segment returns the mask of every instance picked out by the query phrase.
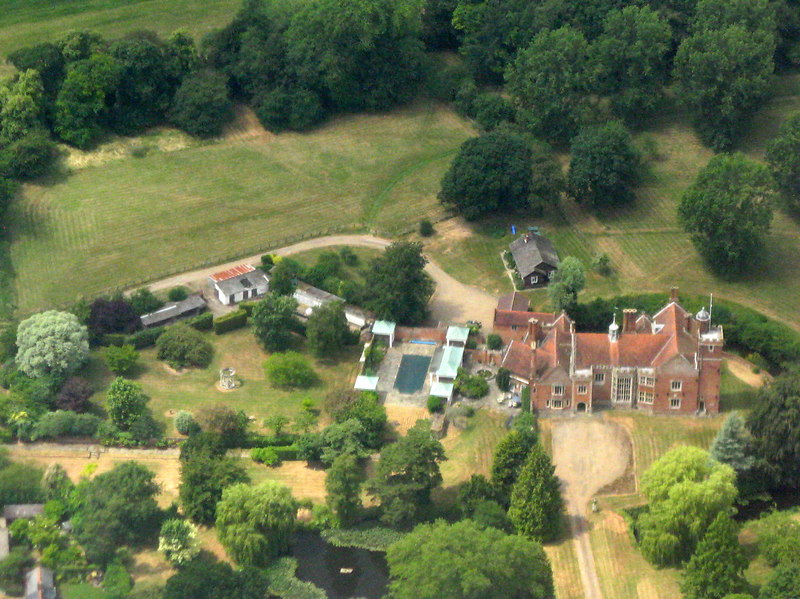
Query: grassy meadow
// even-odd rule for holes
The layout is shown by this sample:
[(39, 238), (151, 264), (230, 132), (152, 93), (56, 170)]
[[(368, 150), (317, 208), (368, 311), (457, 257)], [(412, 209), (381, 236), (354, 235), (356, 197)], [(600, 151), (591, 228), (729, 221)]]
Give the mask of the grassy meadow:
[[(677, 221), (676, 208), (682, 194), (713, 154), (696, 139), (686, 114), (676, 112), (657, 116), (646, 130), (635, 134), (635, 140), (644, 155), (645, 163), (636, 202), (629, 206), (595, 215), (572, 201), (564, 201), (558, 210), (542, 218), (521, 215), (488, 219), (475, 224), (456, 221), (439, 225), (440, 234), (428, 243), (428, 253), (453, 275), (496, 293), (511, 290), (510, 282), (503, 272), (499, 254), (512, 239), (510, 225), (515, 224), (518, 230), (537, 224), (554, 242), (561, 256), (575, 255), (588, 265), (594, 255), (604, 252), (611, 258), (614, 272), (609, 278), (591, 272), (584, 295), (589, 296), (634, 292), (664, 291), (675, 284), (688, 293), (701, 294), (714, 293), (757, 309), (796, 328), (800, 328), (800, 304), (796, 300), (800, 287), (800, 221), (776, 210), (765, 255), (745, 277), (736, 281), (724, 281), (710, 273)], [(739, 149), (753, 158), (761, 159), (767, 142), (775, 135), (782, 120), (800, 110), (800, 76), (792, 75), (780, 78), (777, 94), (759, 113)], [(531, 292), (532, 303), (539, 306), (547, 304), (546, 291)]]
[(311, 133), (270, 135), (246, 117), (223, 140), (171, 150), (155, 150), (140, 158), (124, 154), (102, 163), (76, 170), (59, 180), (25, 187), (23, 198), (12, 208), (11, 227), (15, 232), (11, 250), (19, 310), (23, 313), (72, 302), (81, 295), (87, 296), (275, 247), (306, 237), (332, 232), (370, 228), (389, 236), (414, 226), (420, 217), (437, 218), (443, 213), (435, 199), (440, 178), (459, 145), (472, 134), (472, 127), (449, 111), (428, 103), (419, 103), (388, 114), (341, 117)]
[(198, 38), (212, 30), (223, 26), (231, 20), (242, 4), (241, 0), (215, 0), (211, 2), (199, 0), (80, 0), (0, 0), (0, 56), (3, 60), (10, 53), (18, 48), (47, 41), (54, 41), (68, 31), (80, 29), (90, 29), (108, 37), (117, 37), (132, 31), (146, 29), (155, 31), (161, 34), (168, 34), (178, 29), (186, 30)]

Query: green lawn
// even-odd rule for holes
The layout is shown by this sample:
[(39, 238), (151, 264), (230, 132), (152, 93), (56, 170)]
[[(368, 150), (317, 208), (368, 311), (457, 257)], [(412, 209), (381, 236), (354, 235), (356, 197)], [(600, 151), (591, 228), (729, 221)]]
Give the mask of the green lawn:
[(218, 142), (196, 145), (175, 151), (156, 151), (142, 158), (123, 157), (77, 171), (62, 180), (45, 185), (29, 185), (11, 211), (12, 227), (16, 234), (11, 250), (19, 309), (23, 313), (72, 302), (80, 295), (87, 296), (246, 255), (325, 233), (366, 228), (389, 235), (414, 227), (421, 217), (438, 218), (442, 213), (434, 195), (449, 158), (472, 132), (472, 127), (449, 111), (425, 102), (387, 114), (341, 117), (311, 133), (271, 135), (263, 133), (236, 134)]
[[(478, 224), (458, 225), (473, 234), (440, 234), (428, 243), (428, 253), (453, 275), (494, 292), (509, 291), (510, 283), (502, 270), (499, 254), (511, 240), (510, 225), (515, 224), (518, 230), (530, 225), (538, 225), (552, 238), (561, 256), (574, 255), (588, 263), (593, 255), (604, 252), (610, 256), (615, 272), (608, 279), (591, 272), (584, 296), (605, 296), (619, 293), (664, 291), (674, 285), (691, 294), (715, 294), (753, 307), (800, 329), (800, 304), (796, 300), (800, 290), (800, 222), (776, 211), (764, 258), (751, 274), (738, 281), (723, 281), (709, 272), (676, 220), (676, 206), (683, 192), (713, 154), (696, 139), (685, 113), (669, 113), (656, 118), (648, 129), (635, 137), (639, 146), (655, 145), (656, 151), (650, 153), (635, 204), (595, 215), (571, 201), (564, 201), (559, 209), (542, 218), (520, 215), (485, 220)], [(781, 120), (800, 109), (800, 78), (796, 75), (781, 77), (778, 88), (779, 93), (756, 117), (751, 131), (741, 144), (741, 150), (758, 159), (762, 159), (765, 145), (776, 132)], [(533, 304), (542, 306), (547, 304), (546, 292), (531, 292)]]
[(61, 597), (64, 599), (107, 599), (107, 595), (103, 589), (94, 586), (86, 583), (68, 583), (59, 586)]
[[(320, 408), (325, 393), (334, 386), (347, 385), (356, 372), (360, 347), (349, 348), (334, 362), (311, 360), (322, 382), (309, 390), (287, 390), (274, 388), (266, 379), (262, 366), (268, 355), (257, 345), (249, 327), (218, 336), (208, 332), (208, 339), (214, 344), (215, 352), (212, 364), (207, 369), (190, 369), (181, 374), (176, 374), (168, 369), (164, 363), (156, 359), (156, 350), (152, 348), (141, 351), (141, 365), (131, 377), (141, 384), (146, 394), (151, 398), (148, 405), (157, 419), (167, 424), (167, 436), (177, 435), (172, 424), (173, 411), (183, 410), (194, 411), (203, 406), (219, 403), (244, 411), (255, 418), (251, 428), (261, 431), (264, 417), (278, 413), (291, 417), (300, 411), (303, 399), (312, 398)], [(108, 372), (99, 356), (95, 353), (89, 365), (82, 374), (90, 380), (98, 391), (95, 400), (102, 404), (106, 389), (113, 375)], [(232, 367), (237, 371), (236, 378), (242, 382), (241, 387), (232, 392), (221, 392), (216, 387), (221, 367)]]
[(54, 41), (70, 30), (91, 29), (109, 37), (117, 37), (129, 32), (144, 29), (153, 30), (161, 34), (168, 34), (178, 29), (185, 29), (197, 37), (226, 24), (231, 20), (242, 4), (241, 0), (120, 0), (0, 0), (0, 55), (4, 59), (9, 53), (18, 48), (47, 41)]

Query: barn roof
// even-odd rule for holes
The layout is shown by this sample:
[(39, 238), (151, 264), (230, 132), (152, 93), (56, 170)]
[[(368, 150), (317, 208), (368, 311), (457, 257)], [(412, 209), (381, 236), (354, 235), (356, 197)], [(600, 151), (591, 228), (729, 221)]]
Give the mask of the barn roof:
[(529, 301), (526, 296), (514, 290), (513, 292), (503, 295), (498, 299), (497, 310), (500, 311), (527, 311), (529, 307)]
[(268, 276), (260, 269), (250, 267), (249, 271), (214, 282), (216, 288), (226, 295), (231, 295), (245, 290), (254, 289), (261, 285), (266, 284), (269, 280)]
[(226, 270), (212, 274), (210, 277), (214, 282), (220, 282), (245, 274), (252, 272), (257, 269), (251, 265), (247, 264), (241, 264)]
[(513, 241), (509, 246), (510, 250), (516, 264), (517, 269), (521, 277), (525, 277), (536, 271), (539, 266), (544, 264), (552, 268), (557, 268), (560, 262), (558, 255), (552, 243), (546, 238), (540, 235), (533, 233), (529, 233)]

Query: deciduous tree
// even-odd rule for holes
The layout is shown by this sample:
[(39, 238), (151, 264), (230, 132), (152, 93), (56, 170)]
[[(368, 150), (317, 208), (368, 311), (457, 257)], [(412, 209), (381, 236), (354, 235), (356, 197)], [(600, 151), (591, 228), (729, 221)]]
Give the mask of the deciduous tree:
[(417, 324), (423, 320), (426, 314), (427, 304), (434, 290), (434, 282), (424, 270), (427, 260), (422, 253), (422, 247), (419, 242), (393, 242), (383, 255), (373, 260), (367, 278), (367, 287), (371, 290), (365, 307), (375, 312), (378, 318), (392, 320), (405, 324)]
[(322, 306), (315, 308), (307, 323), (306, 330), (306, 335), (309, 348), (317, 357), (331, 357), (339, 353), (351, 338), (345, 314), (343, 302), (331, 302)]
[(712, 269), (724, 275), (730, 276), (738, 274), (748, 267), (757, 265), (772, 218), (772, 195), (771, 178), (767, 167), (746, 158), (740, 153), (730, 155), (724, 154), (713, 157), (682, 197), (678, 211), (679, 218), (686, 230), (691, 234), (695, 246)]
[(225, 489), (217, 509), (216, 524), (220, 541), (230, 556), (240, 565), (264, 566), (274, 558), (288, 551), (290, 539), (295, 525), (297, 505), (288, 488), (274, 481), (266, 481), (254, 487), (243, 484), (234, 485)]
[(568, 256), (560, 263), (558, 268), (552, 276), (548, 290), (548, 294), (553, 308), (557, 311), (573, 309), (577, 304), (577, 295), (585, 287), (585, 268), (582, 262), (576, 257)]
[(776, 138), (771, 141), (767, 149), (766, 156), (768, 162), (777, 187), (788, 207), (795, 211), (800, 211), (800, 114), (795, 114), (782, 124)]
[(520, 51), (506, 72), (507, 88), (519, 108), (518, 121), (533, 133), (546, 139), (566, 140), (575, 134), (586, 106), (589, 83), (588, 55), (589, 46), (582, 33), (568, 26), (553, 31), (547, 30), (538, 33), (529, 46)]
[(675, 564), (690, 557), (699, 541), (719, 513), (729, 511), (737, 495), (735, 484), (735, 473), (731, 467), (711, 460), (707, 452), (696, 447), (679, 447), (670, 451), (651, 465), (642, 477), (642, 490), (649, 503), (647, 511), (639, 517), (638, 522), (642, 552), (648, 560), (659, 565)]
[(171, 105), (169, 116), (172, 123), (191, 134), (201, 137), (211, 137), (220, 135), (225, 124), (233, 118), (233, 105), (229, 97), (227, 82), (227, 77), (218, 71), (210, 70), (204, 70), (191, 74), (185, 78), (176, 92)]
[(367, 487), (370, 494), (378, 498), (381, 502), (382, 520), (391, 526), (399, 526), (411, 523), (430, 502), (431, 491), (440, 484), (442, 479), (439, 464), (446, 458), (443, 446), (431, 433), (426, 421), (422, 421), (409, 430), (406, 436), (387, 446), (383, 450), (376, 468), (375, 477), (369, 481)]
[(51, 310), (34, 315), (21, 322), (17, 330), (17, 349), (16, 362), (21, 371), (31, 377), (42, 377), (51, 376), (57, 378), (65, 377), (72, 373), (85, 363), (89, 355), (88, 333), (86, 327), (81, 324), (75, 316), (69, 313)]
[(193, 524), (180, 519), (170, 519), (163, 522), (160, 532), (158, 550), (163, 553), (167, 560), (173, 565), (182, 566), (194, 559), (200, 553), (200, 546), (197, 529)]
[(529, 206), (532, 180), (532, 153), (523, 136), (507, 131), (493, 131), (463, 143), (457, 155), (442, 179), (439, 198), (442, 203), (456, 210), (468, 220), (474, 220), (483, 215), (501, 210), (521, 209)]
[(359, 421), (364, 428), (363, 443), (367, 448), (374, 449), (380, 448), (388, 419), (385, 407), (381, 404), (377, 393), (365, 391), (359, 394), (354, 400), (332, 414), (337, 422), (344, 422), (351, 419)]
[(105, 349), (104, 353), (104, 357), (110, 371), (118, 375), (126, 375), (130, 373), (136, 365), (139, 358), (139, 353), (132, 345), (126, 344), (121, 346), (111, 346)]
[[(294, 314), (298, 303), (291, 297), (271, 294), (257, 303), (253, 309), (251, 320), (254, 334), (259, 342), (270, 352), (283, 351), (290, 347), (292, 339), (292, 333), (296, 320)], [(281, 262), (275, 269), (280, 267)]]
[(510, 500), (512, 489), (531, 450), (536, 443), (536, 437), (532, 435), (527, 435), (520, 431), (514, 430), (509, 433), (500, 441), (495, 449), (491, 473), (491, 480), (498, 492), (499, 499), (507, 505)]
[(593, 207), (614, 206), (628, 202), (633, 198), (633, 187), (637, 180), (639, 157), (631, 142), (630, 135), (623, 125), (616, 120), (603, 125), (586, 128), (572, 141), (571, 149), (572, 155), (567, 180), (568, 189), (571, 195)]
[(399, 541), (389, 547), (387, 555), (391, 581), (390, 586), (391, 595), (397, 599), (468, 599), (496, 597), (513, 597), (517, 599), (553, 599), (555, 595), (550, 563), (539, 543), (515, 535), (511, 536), (493, 528), (482, 528), (468, 519), (451, 525), (439, 519), (434, 524), (421, 524)]
[(108, 391), (106, 406), (109, 416), (114, 424), (122, 431), (127, 431), (145, 411), (149, 397), (144, 394), (140, 384), (118, 376), (111, 384)]
[(748, 418), (747, 425), (753, 436), (757, 455), (767, 463), (774, 477), (774, 483), (780, 487), (800, 488), (800, 472), (796, 466), (800, 461), (800, 371), (795, 368), (780, 376), (767, 386), (760, 389), (756, 404)]
[(627, 122), (640, 122), (654, 111), (662, 95), (661, 88), (666, 78), (667, 56), (671, 49), (672, 36), (668, 22), (649, 6), (632, 6), (609, 12), (603, 22), (603, 32), (592, 46), (593, 55), (597, 64), (600, 89), (610, 97), (612, 112)]

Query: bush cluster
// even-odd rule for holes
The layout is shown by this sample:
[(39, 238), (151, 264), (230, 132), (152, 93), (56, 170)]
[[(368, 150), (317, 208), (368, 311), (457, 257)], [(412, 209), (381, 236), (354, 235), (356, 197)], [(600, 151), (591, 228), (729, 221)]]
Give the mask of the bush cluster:
[(213, 347), (200, 332), (183, 324), (178, 324), (170, 327), (159, 337), (156, 343), (158, 349), (157, 358), (165, 361), (174, 368), (181, 368), (187, 366), (192, 366), (204, 368), (210, 364), (213, 353)]
[(34, 426), (31, 436), (31, 440), (46, 439), (53, 439), (63, 437), (94, 437), (102, 420), (93, 414), (80, 414), (71, 411), (59, 410), (44, 414)]
[(459, 369), (455, 384), (455, 391), (467, 398), (474, 399), (481, 398), (488, 394), (489, 388), (488, 383), (485, 378), (479, 375), (471, 375), (462, 368)]

